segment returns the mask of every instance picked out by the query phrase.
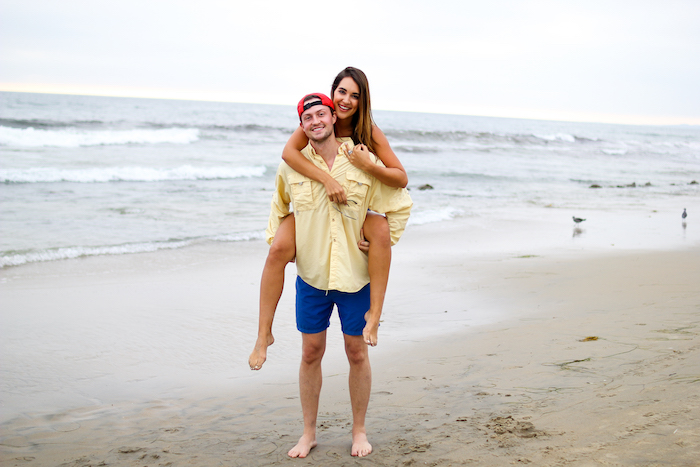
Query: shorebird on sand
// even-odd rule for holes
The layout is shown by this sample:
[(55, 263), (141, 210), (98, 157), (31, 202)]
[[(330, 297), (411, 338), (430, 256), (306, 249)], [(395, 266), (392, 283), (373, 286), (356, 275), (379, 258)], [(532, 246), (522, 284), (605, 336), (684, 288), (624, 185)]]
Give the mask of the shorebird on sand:
[(681, 217), (684, 219), (688, 216), (687, 215), (686, 209), (685, 207)]
[(576, 224), (578, 224), (586, 220), (586, 219), (579, 218), (574, 216), (572, 216), (573, 220)]

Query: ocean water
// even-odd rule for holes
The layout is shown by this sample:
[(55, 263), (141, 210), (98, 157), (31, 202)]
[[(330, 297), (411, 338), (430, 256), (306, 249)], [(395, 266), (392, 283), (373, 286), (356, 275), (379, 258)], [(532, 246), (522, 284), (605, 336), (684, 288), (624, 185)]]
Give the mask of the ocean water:
[[(264, 372), (249, 372), (246, 359), (253, 347), (257, 322), (257, 284), (264, 257), (256, 267), (220, 265), (220, 244), (264, 254), (263, 231), (266, 226), (274, 177), (284, 143), (298, 123), (294, 107), (223, 103), (10, 93), (0, 93), (0, 268), (4, 269), (0, 284), (7, 285), (0, 340), (0, 424), (17, 417), (23, 427), (28, 413), (62, 413), (71, 408), (139, 402), (210, 394), (216, 387), (229, 396), (241, 382), (294, 384), (300, 342), (294, 329), (293, 294), (285, 293), (275, 319), (276, 339)], [(374, 117), (407, 170), (414, 206), (408, 231), (429, 231), (404, 242), (428, 238), (432, 229), (447, 228), (463, 254), (497, 252), (497, 259), (538, 256), (540, 246), (574, 248), (597, 244), (674, 246), (700, 243), (700, 234), (693, 224), (700, 207), (700, 163), (700, 126), (651, 127), (553, 122), (415, 113), (376, 111)], [(421, 272), (404, 277), (403, 286), (439, 291), (418, 299), (390, 285), (380, 346), (372, 352), (387, 352), (429, 336), (483, 325), (520, 310), (494, 308), (476, 278), (485, 272), (478, 262), (464, 267), (444, 284), (446, 276), (425, 277)], [(392, 270), (420, 271), (425, 257), (452, 254), (453, 245), (426, 245), (408, 255), (396, 252)], [(102, 256), (86, 263), (79, 280), (55, 271), (70, 270), (69, 258)], [(342, 336), (332, 331), (327, 361), (342, 362)], [(143, 264), (137, 254), (159, 250), (155, 264)], [(571, 214), (589, 218), (581, 229), (573, 225)], [(92, 268), (114, 268), (120, 274), (97, 274)], [(293, 282), (294, 268), (287, 268), (287, 285)], [(688, 208), (687, 230), (679, 214)], [(33, 280), (47, 270), (48, 282)]]
[[(15, 93), (0, 93), (0, 239), (0, 267), (97, 255), (115, 255), (183, 248), (200, 243), (248, 241), (263, 238), (275, 173), (284, 144), (298, 123), (294, 106), (263, 105)], [(373, 115), (408, 172), (414, 208), (410, 223), (414, 225), (470, 219), (510, 219), (530, 216), (543, 208), (560, 209), (564, 217), (586, 210), (644, 212), (666, 205), (679, 210), (700, 205), (700, 126), (637, 126), (556, 122), (400, 112), (376, 111)]]

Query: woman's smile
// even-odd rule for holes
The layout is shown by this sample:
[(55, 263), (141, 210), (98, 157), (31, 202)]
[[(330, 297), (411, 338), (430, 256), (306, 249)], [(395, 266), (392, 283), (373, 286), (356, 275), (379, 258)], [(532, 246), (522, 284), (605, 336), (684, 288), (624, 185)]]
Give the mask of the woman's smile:
[(360, 92), (359, 86), (357, 84), (351, 77), (344, 77), (341, 81), (335, 91), (333, 97), (334, 105), (338, 114), (339, 118), (344, 119), (353, 116), (358, 109), (359, 104)]

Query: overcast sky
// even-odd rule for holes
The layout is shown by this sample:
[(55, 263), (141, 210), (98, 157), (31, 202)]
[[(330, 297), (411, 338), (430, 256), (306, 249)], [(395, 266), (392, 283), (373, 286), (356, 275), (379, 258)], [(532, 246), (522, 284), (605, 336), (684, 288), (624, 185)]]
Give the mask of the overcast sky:
[(294, 105), (302, 94), (313, 91), (329, 92), (333, 77), (347, 65), (359, 67), (369, 76), (374, 109), (568, 120), (643, 123), (700, 123), (700, 1), (696, 0), (560, 0), (556, 1), (380, 0), (311, 3), (286, 0), (0, 0), (0, 90), (179, 98)]

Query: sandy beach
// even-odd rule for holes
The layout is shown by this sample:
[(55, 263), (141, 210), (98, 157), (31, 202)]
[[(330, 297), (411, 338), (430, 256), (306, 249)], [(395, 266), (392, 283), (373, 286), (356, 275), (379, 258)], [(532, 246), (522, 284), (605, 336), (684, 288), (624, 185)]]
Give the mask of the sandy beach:
[(291, 315), (293, 287), (285, 289), (274, 330), (277, 339), (261, 372), (251, 373), (245, 362), (255, 339), (258, 283), (267, 245), (259, 241), (201, 247), (162, 253), (87, 258), (7, 268), (2, 274), (2, 466), (171, 466), (366, 465), (495, 466), (529, 464), (540, 466), (700, 466), (700, 245), (694, 239), (672, 249), (580, 246), (573, 241), (557, 249), (531, 240), (523, 231), (510, 247), (479, 250), (479, 232), (459, 243), (462, 225), (411, 227), (396, 248), (379, 345), (371, 351), (374, 376), (367, 430), (375, 451), (363, 460), (350, 457), (350, 408), (347, 390), (347, 370), (338, 336), (330, 338), (324, 369), (318, 445), (306, 459), (289, 459), (286, 453), (302, 433), (297, 381), (300, 340)]

